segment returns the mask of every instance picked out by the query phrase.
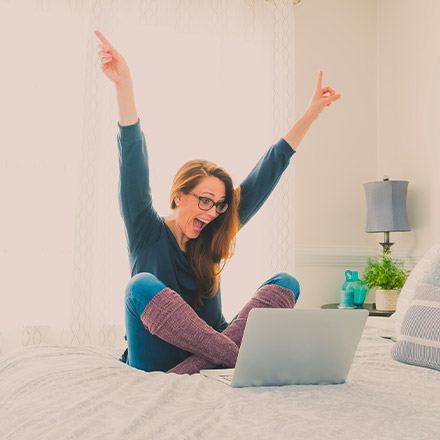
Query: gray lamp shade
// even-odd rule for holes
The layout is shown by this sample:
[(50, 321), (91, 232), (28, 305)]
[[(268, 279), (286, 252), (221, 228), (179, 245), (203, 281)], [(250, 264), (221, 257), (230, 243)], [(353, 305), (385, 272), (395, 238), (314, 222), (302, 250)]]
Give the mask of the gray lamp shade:
[(365, 183), (364, 188), (366, 196), (367, 210), (366, 233), (400, 231), (410, 231), (406, 207), (406, 202), (408, 181), (395, 181), (383, 180), (385, 181)]

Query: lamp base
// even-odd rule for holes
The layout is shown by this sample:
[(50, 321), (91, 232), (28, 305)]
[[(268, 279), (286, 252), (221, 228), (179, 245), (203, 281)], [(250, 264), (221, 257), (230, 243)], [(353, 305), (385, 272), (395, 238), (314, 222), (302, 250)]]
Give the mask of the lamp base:
[(389, 239), (389, 232), (384, 232), (384, 242), (381, 242), (378, 244), (382, 245), (384, 252), (389, 252), (391, 247), (394, 243), (390, 242)]

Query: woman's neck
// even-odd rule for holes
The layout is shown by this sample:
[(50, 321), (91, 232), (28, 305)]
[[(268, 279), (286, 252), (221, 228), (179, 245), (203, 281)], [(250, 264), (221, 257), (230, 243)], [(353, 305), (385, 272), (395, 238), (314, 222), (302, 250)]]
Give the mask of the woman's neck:
[(180, 248), (183, 252), (186, 252), (186, 243), (189, 239), (184, 235), (182, 231), (179, 227), (176, 219), (172, 212), (170, 215), (164, 218), (165, 222), (173, 234)]

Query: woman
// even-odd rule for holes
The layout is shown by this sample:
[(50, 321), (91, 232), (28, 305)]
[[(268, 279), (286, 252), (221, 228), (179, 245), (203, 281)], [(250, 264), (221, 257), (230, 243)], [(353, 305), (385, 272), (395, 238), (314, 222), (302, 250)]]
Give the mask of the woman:
[(321, 86), (322, 76), (320, 72), (316, 89), (307, 111), (278, 143), (272, 146), (238, 188), (234, 189), (231, 177), (223, 169), (208, 161), (193, 160), (183, 165), (174, 178), (170, 197), (171, 213), (165, 218), (160, 218), (152, 206), (147, 149), (136, 110), (130, 71), (124, 59), (98, 30), (94, 32), (101, 42), (99, 54), (103, 72), (115, 84), (119, 111), (120, 205), (125, 225), (132, 276), (126, 290), (126, 323), (128, 350), (124, 360), (133, 367), (147, 371), (161, 371), (192, 374), (207, 368), (235, 366), (248, 313), (254, 307), (293, 308), (299, 296), (299, 283), (289, 274), (278, 274), (265, 282), (229, 326), (222, 314), (219, 275), (226, 262), (232, 255), (236, 233), (258, 210), (270, 194), (310, 126), (324, 108), (341, 97), (330, 88)]

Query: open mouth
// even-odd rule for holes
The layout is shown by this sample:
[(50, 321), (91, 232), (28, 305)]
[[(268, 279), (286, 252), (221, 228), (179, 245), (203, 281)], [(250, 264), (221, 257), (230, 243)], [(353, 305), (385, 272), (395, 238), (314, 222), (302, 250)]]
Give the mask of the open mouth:
[(196, 232), (200, 232), (209, 222), (209, 221), (203, 219), (195, 218), (193, 222), (193, 228)]

